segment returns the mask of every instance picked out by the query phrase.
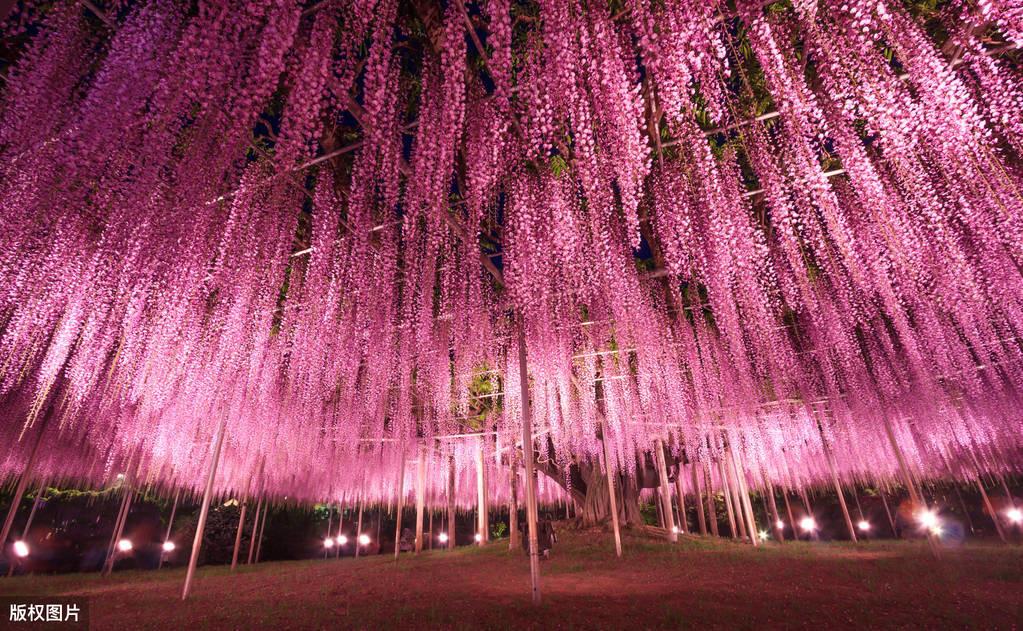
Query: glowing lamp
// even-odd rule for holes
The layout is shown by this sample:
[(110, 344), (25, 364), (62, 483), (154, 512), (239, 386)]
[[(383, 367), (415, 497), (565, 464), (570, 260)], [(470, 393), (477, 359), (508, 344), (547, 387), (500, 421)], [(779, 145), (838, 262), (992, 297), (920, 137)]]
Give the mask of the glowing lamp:
[(16, 556), (23, 558), (28, 556), (30, 552), (29, 547), (26, 542), (22, 540), (14, 541), (13, 550)]
[(162, 547), (165, 552), (173, 552), (176, 548), (174, 541), (168, 541), (163, 542)]
[(800, 527), (805, 531), (812, 531), (817, 529), (817, 525), (814, 518), (808, 516), (801, 519), (800, 523)]
[(779, 519), (775, 524), (778, 529), (784, 529), (785, 525), (783, 521)]
[(761, 530), (758, 534), (760, 538), (763, 542), (767, 540), (769, 535), (768, 535), (767, 531)]
[(359, 543), (364, 546), (369, 544), (370, 542), (370, 538), (369, 536), (365, 534), (361, 534), (358, 539)]
[(447, 533), (446, 533), (441, 532), (438, 536), (438, 540), (442, 543), (446, 543), (449, 539)]
[(671, 528), (673, 534), (677, 534), (679, 533), (679, 529), (678, 526), (672, 526), (672, 530)]
[(474, 536), (474, 540), (477, 542), (481, 542), (482, 540), (482, 536), (480, 533), (476, 533)]
[(858, 521), (857, 528), (860, 530), (865, 532), (870, 530), (871, 526), (869, 522), (865, 520)]
[(1019, 523), (1023, 522), (1023, 511), (1018, 508), (1011, 508), (1006, 514), (1009, 520), (1014, 523)]
[(928, 510), (920, 513), (918, 519), (923, 526), (932, 531), (940, 526), (937, 514), (932, 511)]
[(330, 537), (325, 538), (325, 539), (323, 544), (325, 548), (330, 548), (334, 547), (335, 543), (334, 539)]
[(133, 545), (131, 541), (127, 539), (120, 539), (117, 543), (117, 547), (119, 551), (124, 552), (129, 552), (133, 549)]
[(339, 535), (336, 540), (339, 546), (343, 546), (347, 544), (348, 540), (347, 536), (345, 535)]

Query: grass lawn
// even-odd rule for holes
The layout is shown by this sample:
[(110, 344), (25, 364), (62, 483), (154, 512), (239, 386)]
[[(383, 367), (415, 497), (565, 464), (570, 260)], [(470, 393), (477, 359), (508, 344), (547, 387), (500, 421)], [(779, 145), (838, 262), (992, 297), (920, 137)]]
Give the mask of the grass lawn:
[(809, 627), (814, 629), (899, 627), (928, 628), (1012, 628), (1023, 625), (1023, 546), (975, 544), (944, 550), (939, 560), (932, 557), (924, 542), (889, 542), (767, 545), (754, 549), (747, 545), (689, 537), (675, 546), (638, 536), (626, 536), (624, 559), (615, 559), (611, 537), (599, 531), (563, 532), (552, 559), (541, 562), (543, 605), (535, 608), (530, 604), (528, 562), (522, 551), (508, 552), (506, 540), (484, 547), (403, 555), (396, 564), (391, 556), (269, 563), (245, 567), (232, 574), (227, 567), (199, 568), (190, 600), (180, 601), (184, 570), (118, 572), (106, 579), (92, 573), (0, 579), (0, 597), (74, 595), (88, 598), (92, 628), (118, 630), (144, 628), (202, 629), (395, 628), (751, 628)]

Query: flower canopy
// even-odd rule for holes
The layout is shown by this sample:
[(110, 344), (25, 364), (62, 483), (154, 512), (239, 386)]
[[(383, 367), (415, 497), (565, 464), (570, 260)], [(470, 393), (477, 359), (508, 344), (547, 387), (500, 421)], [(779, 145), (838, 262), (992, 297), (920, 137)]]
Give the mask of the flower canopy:
[(1023, 75), (1014, 49), (1023, 41), (1023, 6), (1016, 0), (905, 3), (898, 0), (472, 0), (117, 0), (104, 5), (22, 2), (6, 23), (6, 40), (17, 52), (0, 93), (0, 471), (18, 475), (39, 440), (39, 471), (97, 483), (123, 472), (164, 485), (201, 486), (221, 427), (225, 440), (216, 489), (263, 491), (312, 501), (361, 494), (393, 499), (405, 461), (425, 452), (437, 472), (455, 462), (467, 498), (481, 448), (495, 497), (507, 492), (508, 458), (521, 438), (518, 330), (523, 327), (538, 457), (561, 464), (602, 458), (602, 436), (620, 470), (631, 471), (658, 437), (683, 466), (714, 462), (734, 448), (751, 483), (811, 484), (830, 479), (829, 466), (845, 480), (882, 480), (896, 474), (895, 444), (918, 476), (966, 478), (1019, 465), (1023, 443)]

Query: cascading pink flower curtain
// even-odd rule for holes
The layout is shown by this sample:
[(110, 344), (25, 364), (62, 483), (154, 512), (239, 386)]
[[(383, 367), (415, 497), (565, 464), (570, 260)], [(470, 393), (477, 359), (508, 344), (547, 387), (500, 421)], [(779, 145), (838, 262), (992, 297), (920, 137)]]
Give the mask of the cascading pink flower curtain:
[(922, 476), (967, 476), (1020, 463), (1023, 371), (1023, 78), (1015, 50), (1023, 37), (1023, 10), (1016, 1), (951, 2), (922, 17), (895, 0), (589, 2), (573, 1), (224, 0), (107, 2), (107, 24), (78, 2), (20, 3), (5, 34), (24, 42), (3, 83), (0, 124), (0, 472), (21, 473), (32, 436), (44, 432), (40, 470), (94, 483), (126, 469), (163, 484), (198, 485), (209, 465), (211, 438), (223, 420), (227, 431), (218, 489), (260, 488), (299, 499), (394, 496), (400, 463), (428, 443), (433, 495), (443, 496), (449, 456), (466, 481), (473, 476), (476, 443), (452, 436), (483, 431), (492, 499), (508, 494), (507, 455), (521, 435), (516, 325), (525, 324), (538, 452), (555, 463), (598, 457), (600, 424), (618, 465), (629, 471), (657, 435), (686, 463), (716, 461), (727, 444), (737, 447), (752, 479), (800, 485), (827, 479), (826, 448), (842, 477), (881, 480), (896, 472), (885, 422)]

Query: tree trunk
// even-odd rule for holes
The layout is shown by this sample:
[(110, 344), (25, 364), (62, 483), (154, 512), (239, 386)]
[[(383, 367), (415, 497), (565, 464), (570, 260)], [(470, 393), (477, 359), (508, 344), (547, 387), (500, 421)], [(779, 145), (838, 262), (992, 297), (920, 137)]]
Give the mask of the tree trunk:
[[(601, 526), (611, 520), (608, 480), (596, 462), (586, 462), (578, 465), (580, 475), (584, 482), (584, 492), (575, 487), (570, 490), (574, 500), (582, 506), (581, 517), (583, 527)], [(619, 491), (618, 512), (621, 525), (626, 526), (630, 525), (637, 526), (642, 525), (643, 521), (639, 509), (639, 487), (631, 477), (618, 473), (614, 490)], [(551, 476), (555, 480), (564, 486), (564, 480)], [(542, 470), (550, 476), (550, 472), (545, 468)]]

